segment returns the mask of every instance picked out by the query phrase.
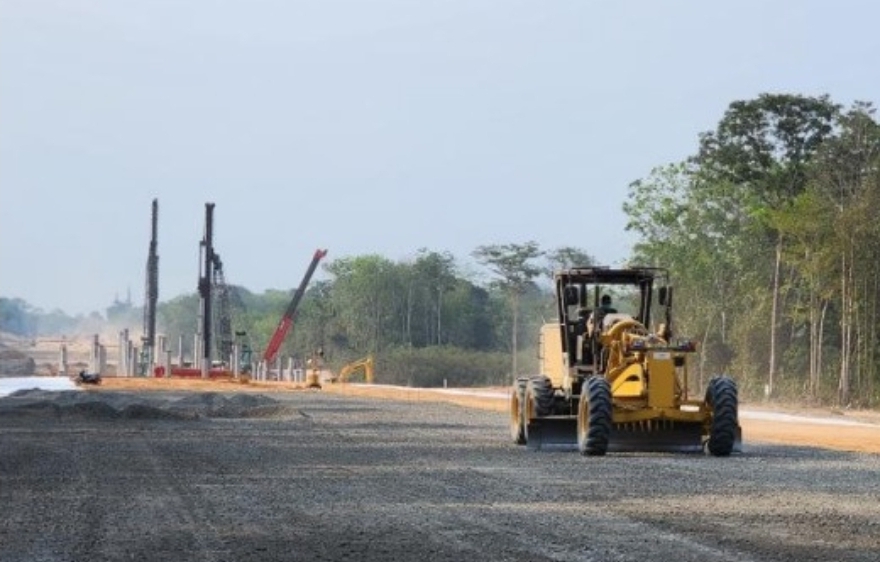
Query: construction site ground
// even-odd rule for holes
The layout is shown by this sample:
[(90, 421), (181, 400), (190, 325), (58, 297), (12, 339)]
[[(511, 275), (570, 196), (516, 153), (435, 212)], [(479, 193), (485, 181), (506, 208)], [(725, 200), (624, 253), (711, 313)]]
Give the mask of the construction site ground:
[[(880, 453), (880, 412), (867, 410), (846, 411), (775, 404), (771, 406), (766, 405), (744, 404), (740, 420), (746, 440), (762, 442), (819, 447), (846, 451)], [(508, 389), (503, 387), (447, 389), (429, 388), (415, 388), (379, 385), (347, 384), (324, 384), (321, 391), (346, 395), (418, 402), (446, 402), (474, 408), (506, 413), (508, 408), (507, 397)], [(246, 384), (229, 381), (215, 381), (138, 378), (107, 378), (103, 384), (103, 389), (134, 390), (164, 390), (169, 388), (194, 391), (237, 392), (293, 392), (307, 390), (301, 384), (280, 382), (264, 382), (250, 381)]]
[(745, 451), (726, 459), (694, 454), (617, 454), (588, 459), (570, 451), (532, 452), (508, 443), (505, 389), (408, 389), (348, 384), (307, 391), (285, 383), (105, 378), (103, 385), (70, 392), (23, 391), (0, 399), (0, 560), (271, 560), (419, 560), (598, 561), (613, 560), (748, 561), (757, 560), (876, 561), (880, 543), (880, 421), (874, 413), (787, 411), (745, 405), (741, 414)]

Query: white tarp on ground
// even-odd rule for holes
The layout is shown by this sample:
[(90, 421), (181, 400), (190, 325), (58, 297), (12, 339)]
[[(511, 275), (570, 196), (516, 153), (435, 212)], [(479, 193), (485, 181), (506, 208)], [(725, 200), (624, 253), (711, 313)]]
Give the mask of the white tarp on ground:
[(0, 377), (0, 397), (7, 396), (19, 390), (33, 389), (37, 389), (53, 391), (78, 390), (78, 388), (70, 378), (59, 376), (30, 376), (26, 377)]

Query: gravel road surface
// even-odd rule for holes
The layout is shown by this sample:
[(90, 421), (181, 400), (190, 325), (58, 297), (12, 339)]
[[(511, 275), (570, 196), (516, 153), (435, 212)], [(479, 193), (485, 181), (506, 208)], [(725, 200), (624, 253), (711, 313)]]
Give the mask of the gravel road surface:
[(132, 560), (147, 561), (417, 560), (598, 561), (880, 561), (880, 456), (749, 442), (745, 453), (724, 460), (701, 455), (623, 454), (588, 459), (567, 451), (534, 453), (507, 443), (506, 415), (451, 404), (374, 399), (317, 392), (264, 394), (72, 392), (52, 393), (31, 390), (0, 399), (0, 558), (3, 562)]

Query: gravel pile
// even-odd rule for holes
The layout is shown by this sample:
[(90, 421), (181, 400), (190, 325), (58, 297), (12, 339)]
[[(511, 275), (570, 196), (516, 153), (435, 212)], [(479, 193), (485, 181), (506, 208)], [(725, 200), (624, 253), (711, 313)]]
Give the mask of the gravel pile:
[(227, 395), (216, 393), (195, 393), (178, 396), (161, 393), (143, 393), (66, 391), (58, 392), (34, 389), (16, 391), (0, 401), (0, 417), (12, 416), (80, 418), (93, 420), (144, 419), (192, 420), (203, 418), (254, 418), (281, 417), (297, 415), (297, 410), (269, 396), (246, 393)]

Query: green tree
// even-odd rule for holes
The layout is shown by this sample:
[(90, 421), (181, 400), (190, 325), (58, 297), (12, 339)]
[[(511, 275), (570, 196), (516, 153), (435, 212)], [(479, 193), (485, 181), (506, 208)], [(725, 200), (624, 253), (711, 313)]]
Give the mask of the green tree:
[(351, 347), (359, 353), (375, 353), (381, 351), (386, 345), (400, 341), (405, 323), (401, 320), (406, 314), (400, 314), (407, 304), (398, 297), (406, 293), (397, 265), (379, 254), (337, 259), (325, 266), (327, 271), (334, 276), (333, 285), (334, 316), (336, 327)]
[(443, 323), (443, 310), (444, 296), (454, 287), (456, 278), (456, 269), (454, 257), (448, 252), (441, 253), (429, 251), (423, 248), (419, 250), (419, 254), (413, 266), (413, 280), (425, 292), (427, 302), (424, 313), (426, 337), (423, 343), (444, 344)]
[(553, 271), (568, 269), (576, 267), (583, 267), (595, 265), (595, 258), (584, 249), (568, 246), (563, 246), (547, 252), (547, 259), (550, 266), (551, 276)]
[(487, 267), (498, 277), (497, 283), (508, 296), (512, 322), (511, 337), (512, 363), (512, 376), (516, 377), (518, 373), (518, 340), (520, 305), (521, 297), (526, 290), (533, 286), (533, 280), (543, 273), (543, 269), (535, 264), (535, 260), (544, 255), (536, 241), (529, 241), (522, 244), (499, 244), (479, 246), (472, 254), (481, 263)]
[(446, 312), (445, 331), (447, 339), (444, 343), (451, 346), (483, 351), (495, 351), (499, 346), (494, 327), (497, 321), (496, 309), (493, 307), (490, 293), (486, 289), (477, 286), (467, 280), (458, 278), (445, 296), (444, 305)]

